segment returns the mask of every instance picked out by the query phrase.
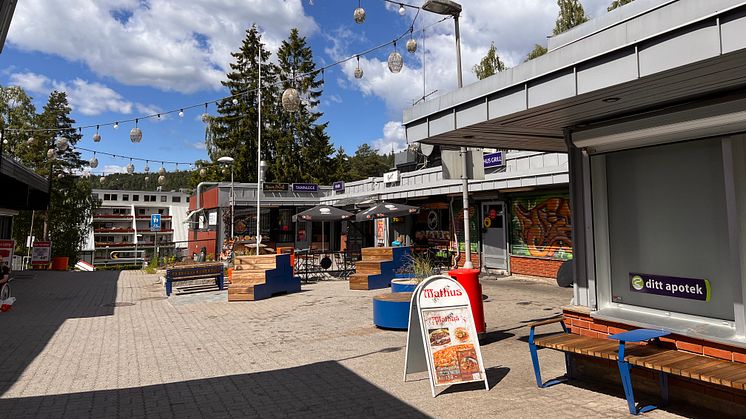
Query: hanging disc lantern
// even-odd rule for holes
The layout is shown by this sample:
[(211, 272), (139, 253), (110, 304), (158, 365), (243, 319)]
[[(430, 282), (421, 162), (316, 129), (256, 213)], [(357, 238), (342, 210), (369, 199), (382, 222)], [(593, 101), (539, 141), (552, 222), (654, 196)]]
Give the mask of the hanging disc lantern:
[(99, 161), (98, 163), (98, 159), (94, 156), (89, 162), (89, 166), (92, 168), (97, 168)]
[(206, 173), (206, 169), (202, 168), (203, 169), (200, 169), (199, 173), (201, 177), (205, 177), (207, 172)]
[(158, 182), (160, 185), (164, 185), (166, 182), (166, 177), (162, 175), (158, 177)]
[(166, 169), (163, 167), (161, 167), (158, 172), (160, 176), (161, 175), (162, 176), (166, 174)]
[(415, 39), (411, 38), (407, 41), (406, 46), (406, 48), (409, 53), (415, 53), (417, 49), (417, 43)]
[(146, 165), (143, 167), (143, 171), (146, 173), (149, 173), (150, 169), (150, 168), (147, 162), (146, 161)]
[(222, 172), (225, 176), (226, 175), (229, 173), (228, 169), (224, 167), (222, 170)]
[(27, 144), (30, 145), (32, 145), (34, 143), (34, 139), (33, 137), (29, 137), (27, 140)]
[(133, 163), (129, 163), (126, 168), (127, 173), (129, 174), (133, 174), (134, 172), (134, 167)]
[(102, 176), (103, 177), (100, 177), (99, 181), (102, 185), (103, 184), (106, 182), (106, 178)]
[(63, 173), (59, 173), (57, 177), (60, 179), (64, 177), (64, 174)]
[(142, 132), (140, 128), (138, 127), (134, 127), (130, 132), (130, 139), (132, 143), (139, 143), (142, 139)]
[(389, 56), (387, 61), (389, 70), (393, 73), (399, 73), (403, 66), (403, 58), (397, 51), (393, 51)]
[(356, 79), (360, 79), (362, 78), (364, 73), (362, 69), (361, 67), (360, 69), (359, 56), (356, 57), (357, 62), (357, 66), (354, 71), (354, 76)]
[(288, 112), (297, 112), (300, 108), (301, 98), (300, 100), (300, 95), (297, 89), (290, 87), (292, 88), (288, 88), (283, 92), (281, 101), (284, 110)]
[(361, 7), (359, 7), (355, 9), (353, 14), (355, 22), (359, 24), (365, 23), (364, 22), (366, 18), (366, 14), (365, 10)]
[(93, 136), (93, 141), (96, 142), (100, 142), (101, 140), (101, 136), (97, 131)]
[(47, 158), (50, 159), (54, 159), (56, 158), (56, 154), (55, 149), (51, 148), (47, 150)]
[(59, 151), (63, 152), (67, 150), (69, 146), (69, 141), (67, 138), (63, 137), (59, 137), (55, 142), (56, 147)]
[(144, 179), (145, 182), (147, 183), (149, 181), (149, 177), (147, 175)]

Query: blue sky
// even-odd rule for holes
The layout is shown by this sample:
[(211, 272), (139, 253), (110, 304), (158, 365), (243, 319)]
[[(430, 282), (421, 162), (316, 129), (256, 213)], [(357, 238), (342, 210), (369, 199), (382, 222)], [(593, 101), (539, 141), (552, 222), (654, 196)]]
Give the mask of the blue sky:
[[(256, 21), (273, 53), (294, 26), (308, 39), (318, 65), (324, 65), (391, 40), (407, 30), (417, 12), (411, 8), (401, 17), (396, 6), (380, 0), (361, 0), (368, 18), (360, 25), (352, 19), (357, 0), (195, 0), (188, 2), (176, 0), (72, 0), (61, 2), (50, 0), (25, 0), (18, 3), (6, 45), (0, 57), (0, 82), (22, 86), (33, 96), (38, 110), (42, 108), (51, 89), (67, 90), (77, 124), (86, 125), (112, 122), (201, 103), (225, 96), (226, 92), (220, 85), (231, 58), (229, 54), (240, 46), (246, 28)], [(362, 143), (368, 143), (384, 152), (405, 147), (406, 141), (400, 124), (402, 111), (425, 92), (446, 92), (456, 87), (453, 22), (449, 20), (426, 28), (424, 40), (420, 31), (415, 34), (419, 49), (415, 55), (406, 53), (403, 40), (397, 48), (406, 61), (401, 74), (390, 74), (385, 63), (391, 46), (360, 58), (365, 77), (354, 79), (355, 59), (326, 72), (321, 107), (333, 144), (351, 153)], [(461, 0), (464, 9), (461, 21), (464, 77), (466, 84), (475, 80), (470, 68), (484, 55), (494, 41), (502, 58), (511, 66), (520, 63), (535, 43), (545, 44), (546, 35), (551, 32), (558, 9), (554, 0)], [(175, 114), (156, 120), (139, 121), (144, 140), (134, 145), (128, 139), (133, 123), (100, 128), (101, 143), (91, 141), (95, 130), (85, 130), (81, 147), (153, 160), (149, 167), (158, 167), (161, 160), (191, 162), (208, 157), (204, 149), (204, 125), (199, 119), (203, 108), (187, 111), (182, 119)], [(98, 155), (100, 165), (94, 172), (121, 170), (130, 161)], [(610, 0), (584, 0), (587, 15), (596, 16), (605, 12)], [(442, 18), (422, 11), (415, 22), (416, 31)], [(410, 0), (409, 4), (420, 5), (424, 0)], [(135, 162), (137, 172), (144, 164)]]

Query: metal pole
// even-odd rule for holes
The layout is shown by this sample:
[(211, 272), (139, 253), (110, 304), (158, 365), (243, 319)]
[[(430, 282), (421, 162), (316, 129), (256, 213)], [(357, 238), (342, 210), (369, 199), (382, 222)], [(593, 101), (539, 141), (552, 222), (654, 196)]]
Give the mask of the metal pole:
[(234, 208), (235, 204), (234, 185), (234, 166), (235, 162), (231, 164), (231, 186), (230, 197), (231, 203), (230, 201), (231, 215), (231, 229), (230, 227), (231, 240), (235, 239), (234, 238)]
[[(469, 207), (468, 176), (467, 170), (468, 162), (468, 152), (467, 148), (462, 146), (460, 150), (462, 167), (462, 190), (463, 208), (464, 230), (465, 257), (464, 268), (473, 269), (471, 258), (470, 222), (469, 217)], [(459, 21), (459, 15), (454, 15), (455, 29), (455, 36), (457, 60), (457, 80), (459, 89), (463, 87), (460, 40)]]
[(257, 200), (256, 207), (256, 254), (259, 255), (260, 251), (260, 214), (261, 172), (261, 123), (262, 125), (261, 116), (262, 101), (261, 80), (261, 45), (259, 49), (258, 68), (258, 128), (257, 151), (257, 179), (256, 196)]

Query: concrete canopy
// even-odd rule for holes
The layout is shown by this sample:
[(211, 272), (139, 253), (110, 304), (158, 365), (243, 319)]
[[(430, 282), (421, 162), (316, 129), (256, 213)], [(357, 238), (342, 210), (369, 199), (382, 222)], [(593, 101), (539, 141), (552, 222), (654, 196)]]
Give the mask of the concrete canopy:
[(550, 40), (548, 54), (406, 110), (403, 119), (409, 142), (422, 142), (447, 146), (469, 146), (557, 152), (567, 151), (565, 130), (576, 132), (592, 128), (596, 122), (625, 121), (648, 117), (668, 107), (695, 107), (707, 100), (726, 95), (735, 100), (746, 96), (746, 2), (733, 0), (713, 0), (705, 2), (694, 0), (638, 0)]

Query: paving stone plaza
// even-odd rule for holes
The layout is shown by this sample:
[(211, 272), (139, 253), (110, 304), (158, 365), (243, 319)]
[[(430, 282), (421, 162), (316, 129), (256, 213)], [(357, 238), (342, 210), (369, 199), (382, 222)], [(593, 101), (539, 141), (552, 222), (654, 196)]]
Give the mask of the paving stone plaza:
[[(483, 353), (491, 389), (486, 392), (479, 383), (447, 387), (433, 400), (426, 374), (412, 375), (409, 382), (402, 382), (406, 333), (376, 329), (372, 324), (371, 297), (382, 291), (350, 291), (346, 281), (330, 281), (303, 285), (302, 292), (254, 302), (228, 303), (224, 292), (166, 297), (158, 276), (134, 272), (101, 271), (92, 273), (42, 272), (14, 281), (14, 294), (19, 299), (11, 311), (0, 314), (2, 330), (0, 369), (0, 417), (425, 417), (629, 417), (620, 386), (607, 388), (595, 384), (572, 382), (541, 390), (535, 386), (527, 346), (528, 322), (558, 314), (571, 297), (571, 291), (550, 284), (517, 279), (482, 280), (488, 333), (483, 342)], [(544, 377), (555, 377), (563, 374), (563, 358), (560, 352), (541, 350)], [(647, 415), (652, 418), (703, 413), (659, 409)]]

